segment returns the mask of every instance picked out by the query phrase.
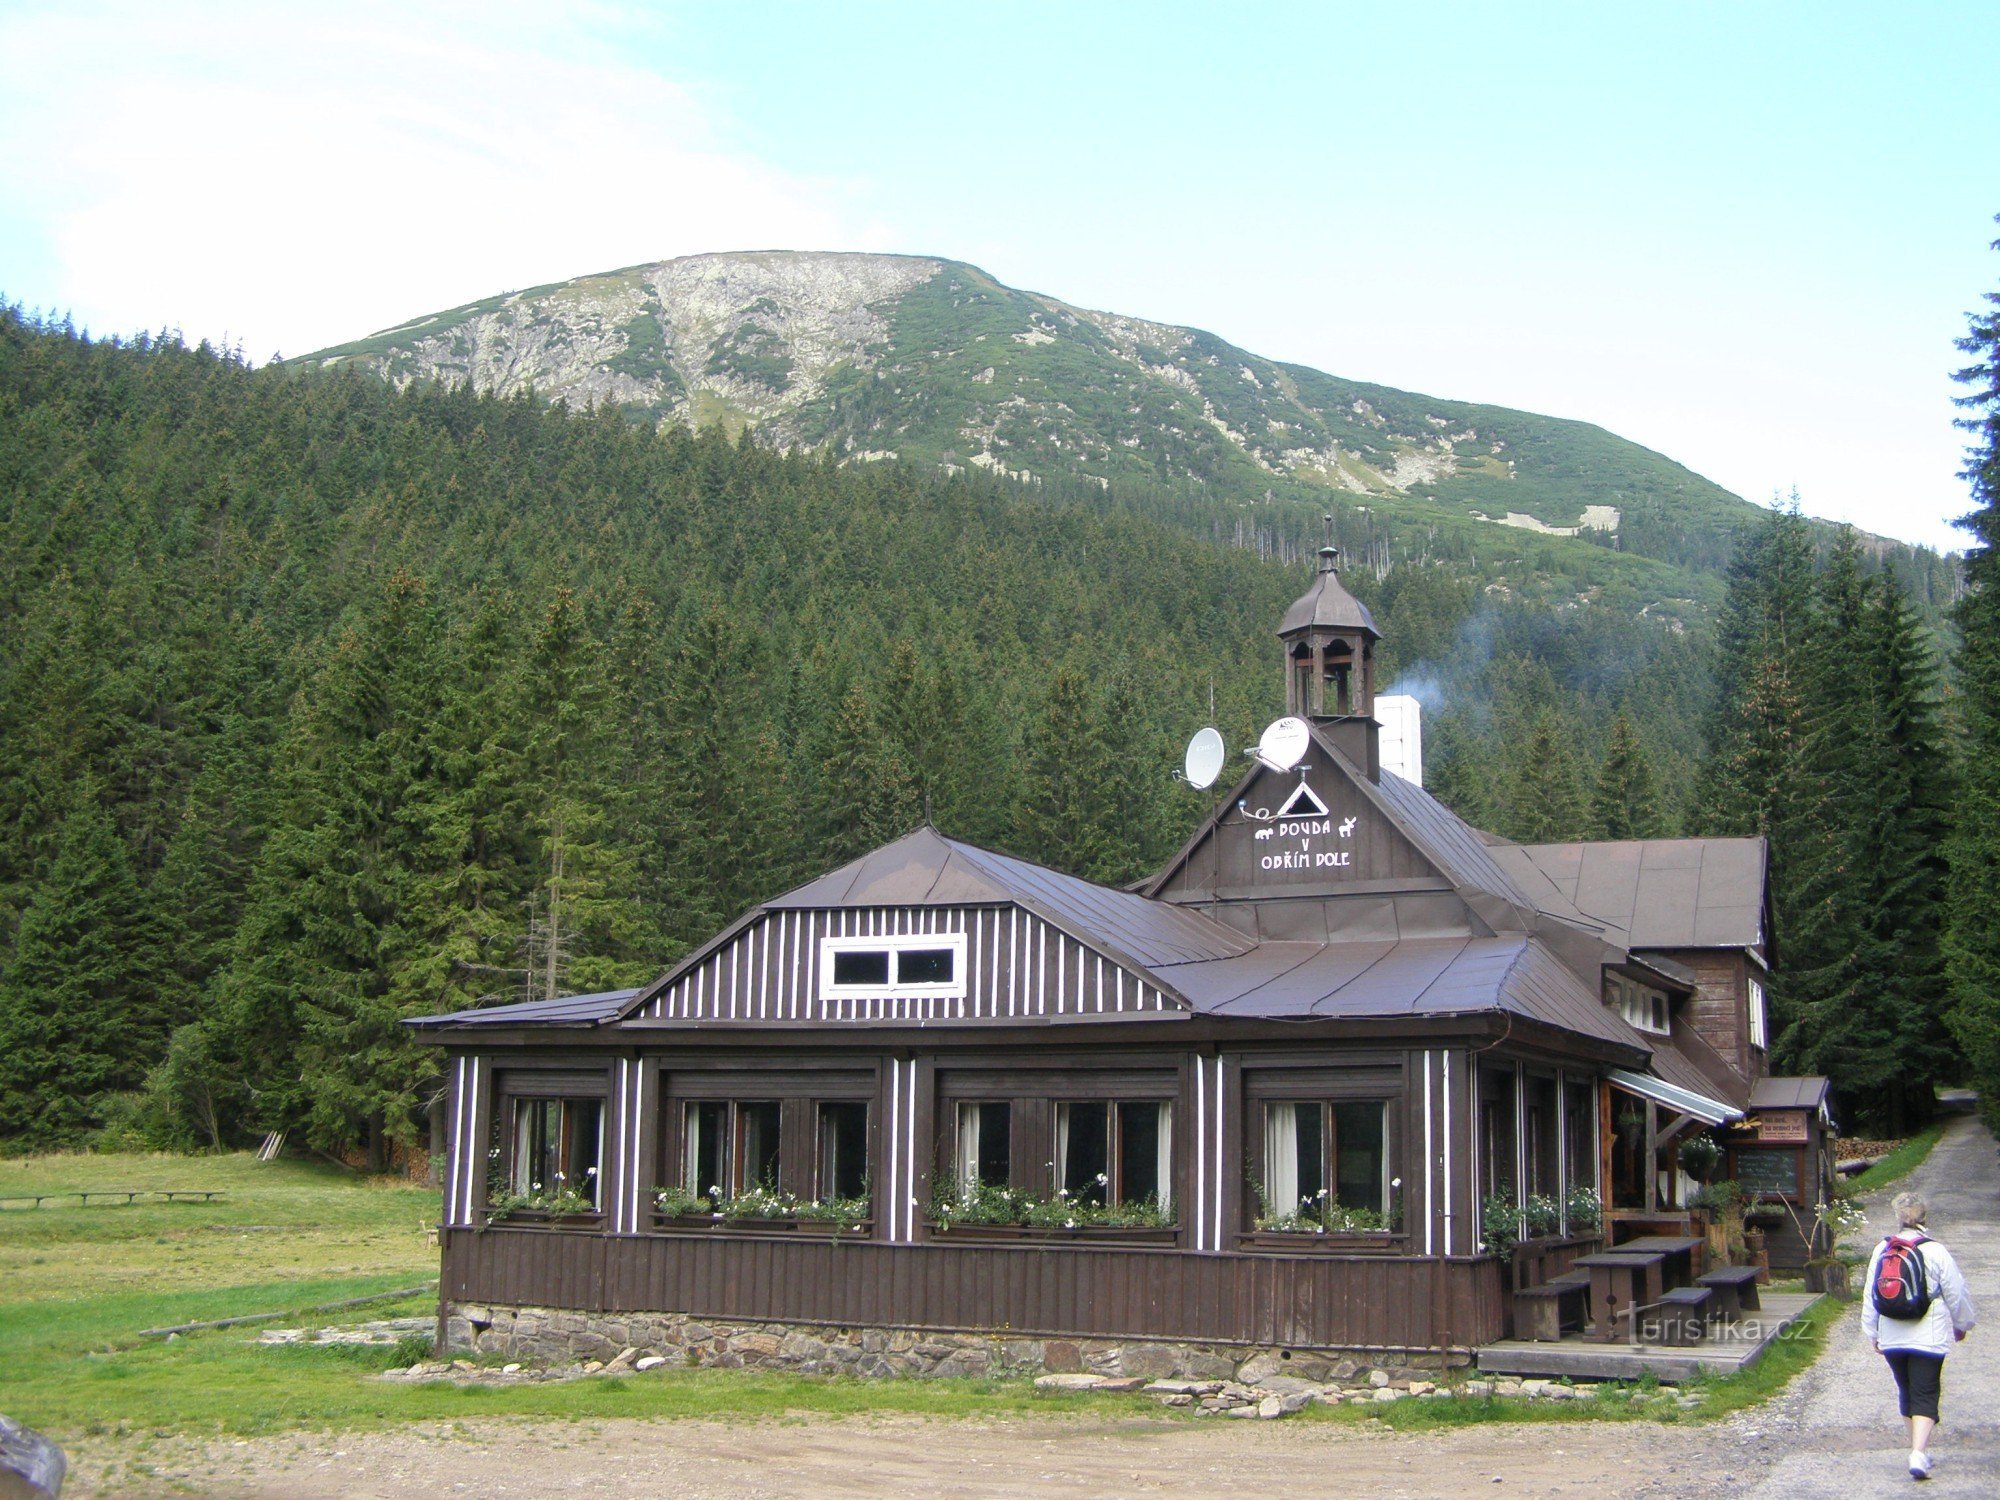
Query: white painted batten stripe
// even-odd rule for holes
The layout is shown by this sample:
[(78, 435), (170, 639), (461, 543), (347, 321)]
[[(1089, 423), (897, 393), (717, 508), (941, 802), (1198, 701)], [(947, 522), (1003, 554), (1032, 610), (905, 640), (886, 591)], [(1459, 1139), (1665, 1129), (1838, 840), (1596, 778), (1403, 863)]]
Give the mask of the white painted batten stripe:
[(1214, 1229), (1211, 1242), (1218, 1251), (1223, 1248), (1222, 1220), (1223, 1212), (1223, 1174), (1224, 1130), (1227, 1114), (1224, 1104), (1224, 1060), (1218, 1056), (1215, 1060), (1216, 1073), (1215, 1082), (1216, 1119), (1215, 1123), (1213, 1201)]
[(1426, 1255), (1433, 1254), (1435, 1224), (1434, 1205), (1434, 1187), (1435, 1169), (1432, 1114), (1433, 1096), (1432, 1090), (1433, 1054), (1429, 1049), (1422, 1054), (1423, 1083), (1422, 1093), (1424, 1160), (1424, 1242)]
[(1442, 1180), (1444, 1196), (1443, 1212), (1444, 1222), (1443, 1253), (1448, 1256), (1454, 1252), (1455, 1228), (1456, 1219), (1452, 1198), (1453, 1186), (1451, 1141), (1452, 1137), (1452, 1101), (1451, 1052), (1447, 1049), (1442, 1054), (1442, 1069), (1444, 1157)]
[(1206, 1144), (1207, 1116), (1205, 1071), (1202, 1058), (1198, 1054), (1194, 1058), (1194, 1079), (1196, 1086), (1196, 1105), (1193, 1136), (1195, 1178), (1193, 1200), (1190, 1209), (1195, 1250), (1205, 1249), (1204, 1207), (1206, 1200)]

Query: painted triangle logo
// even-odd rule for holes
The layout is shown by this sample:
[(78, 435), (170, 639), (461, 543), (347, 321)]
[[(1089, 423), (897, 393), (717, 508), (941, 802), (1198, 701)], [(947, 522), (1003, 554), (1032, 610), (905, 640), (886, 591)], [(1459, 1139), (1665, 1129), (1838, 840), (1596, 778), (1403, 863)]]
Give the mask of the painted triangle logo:
[(1274, 816), (1280, 819), (1290, 817), (1327, 817), (1330, 810), (1303, 779), (1291, 796), (1280, 808)]

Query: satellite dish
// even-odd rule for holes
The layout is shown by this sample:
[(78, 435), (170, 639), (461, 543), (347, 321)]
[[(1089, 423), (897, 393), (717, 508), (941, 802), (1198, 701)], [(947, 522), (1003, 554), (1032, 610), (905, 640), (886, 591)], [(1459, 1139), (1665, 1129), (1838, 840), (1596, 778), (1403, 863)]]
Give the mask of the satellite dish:
[(1310, 730), (1305, 721), (1292, 715), (1276, 719), (1263, 733), (1258, 748), (1258, 757), (1279, 771), (1289, 771), (1301, 761), (1311, 745)]
[(1205, 727), (1192, 737), (1187, 748), (1184, 764), (1185, 780), (1195, 789), (1205, 789), (1215, 782), (1226, 760), (1226, 746), (1220, 733), (1214, 727)]

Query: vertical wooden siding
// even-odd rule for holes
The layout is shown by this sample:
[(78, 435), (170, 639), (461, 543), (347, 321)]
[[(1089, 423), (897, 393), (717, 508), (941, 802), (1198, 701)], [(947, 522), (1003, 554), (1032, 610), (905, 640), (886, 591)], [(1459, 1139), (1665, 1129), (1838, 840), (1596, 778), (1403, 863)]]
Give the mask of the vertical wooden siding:
[(1503, 1334), (1502, 1270), (1499, 1261), (1357, 1256), (1270, 1256), (1050, 1246), (936, 1246), (718, 1233), (637, 1236), (587, 1235), (501, 1227), (481, 1231), (449, 1230), (444, 1248), (443, 1295), (452, 1301), (547, 1306), (596, 1312), (681, 1311), (701, 1317), (846, 1326), (1004, 1332), (1026, 1336), (1137, 1337), (1279, 1347), (1418, 1350), (1481, 1344)]
[[(929, 1020), (1061, 1017), (1180, 1012), (1185, 1008), (1142, 979), (1039, 918), (1016, 907), (860, 908), (825, 911), (783, 910), (766, 913), (648, 1003), (638, 1014), (666, 1019), (809, 1021)], [(894, 997), (819, 999), (819, 951), (821, 937), (939, 935), (964, 934), (967, 948), (967, 993), (962, 997)]]

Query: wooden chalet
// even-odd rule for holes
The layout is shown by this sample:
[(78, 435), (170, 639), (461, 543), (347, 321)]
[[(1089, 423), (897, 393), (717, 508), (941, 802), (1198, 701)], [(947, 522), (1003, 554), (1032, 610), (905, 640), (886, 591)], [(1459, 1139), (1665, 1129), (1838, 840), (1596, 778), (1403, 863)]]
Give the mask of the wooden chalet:
[[(1511, 1268), (1487, 1244), (1496, 1200), (1548, 1246), (1593, 1249), (1622, 1216), (1652, 1227), (1678, 1211), (1690, 1186), (1671, 1168), (1678, 1137), (1698, 1125), (1731, 1132), (1737, 1172), (1806, 1197), (1823, 1108), (1820, 1081), (1764, 1078), (1768, 900), (1761, 840), (1519, 846), (1481, 833), (1379, 762), (1372, 617), (1344, 588), (1328, 548), (1317, 580), (1281, 623), (1289, 714), (1303, 721), (1304, 755), (1288, 767), (1258, 760), (1165, 868), (1135, 889), (1109, 889), (924, 828), (757, 907), (645, 988), (435, 1016), (412, 1024), (447, 1053), (450, 1147), (443, 1216), (443, 1301), (452, 1309), (561, 1309), (614, 1325), (638, 1314), (688, 1314), (706, 1323), (1321, 1350), (1462, 1350), (1507, 1332)], [(576, 1192), (559, 1215), (536, 1206), (558, 1183)]]

